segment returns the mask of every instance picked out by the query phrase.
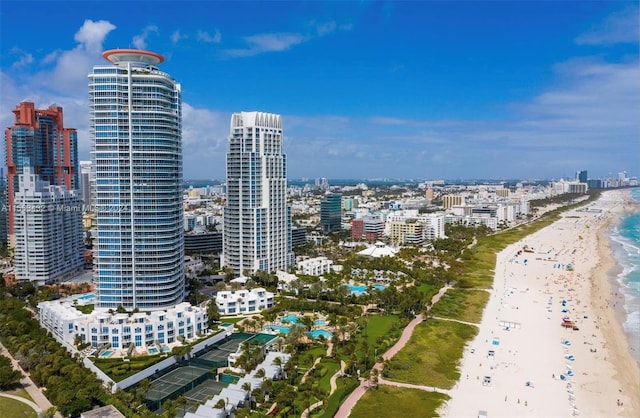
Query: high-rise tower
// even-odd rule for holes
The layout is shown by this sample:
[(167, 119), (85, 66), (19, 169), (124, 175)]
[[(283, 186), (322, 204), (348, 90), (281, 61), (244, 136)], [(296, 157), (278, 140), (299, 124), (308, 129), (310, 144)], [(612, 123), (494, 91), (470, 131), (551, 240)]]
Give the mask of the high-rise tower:
[(23, 174), (25, 167), (31, 166), (33, 174), (39, 175), (42, 180), (52, 185), (65, 186), (67, 190), (74, 190), (79, 188), (78, 167), (77, 133), (75, 128), (64, 128), (63, 110), (60, 106), (53, 105), (46, 109), (36, 109), (34, 103), (25, 101), (21, 103), (13, 110), (14, 116), (14, 125), (5, 129), (5, 151), (7, 171), (8, 234), (13, 237), (14, 231), (14, 195), (19, 189), (19, 175)]
[(171, 76), (156, 67), (165, 60), (161, 55), (148, 51), (128, 49), (104, 51), (103, 55), (112, 65), (95, 66), (89, 78), (90, 118), (90, 137), (92, 142), (93, 192), (97, 235), (94, 241), (94, 270), (100, 307), (151, 310), (174, 306), (184, 299), (184, 266), (182, 191), (181, 106), (181, 87)]
[(291, 212), (286, 201), (286, 158), (283, 152), (283, 140), (282, 123), (280, 115), (259, 112), (241, 112), (232, 114), (230, 128), (229, 151), (227, 155), (227, 202), (224, 212), (224, 228), (222, 265), (232, 268), (236, 274), (243, 274), (247, 270), (252, 273), (258, 270), (270, 272), (287, 269), (295, 261), (291, 246)]

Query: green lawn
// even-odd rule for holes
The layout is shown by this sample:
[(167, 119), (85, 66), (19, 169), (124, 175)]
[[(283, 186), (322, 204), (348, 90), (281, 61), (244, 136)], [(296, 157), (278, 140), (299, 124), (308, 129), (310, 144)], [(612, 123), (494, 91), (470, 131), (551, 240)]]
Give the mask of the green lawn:
[(437, 294), (440, 288), (438, 285), (431, 284), (427, 283), (421, 283), (417, 288), (424, 296), (424, 300), (429, 301), (432, 299), (435, 294)]
[(398, 315), (375, 315), (366, 317), (366, 328), (363, 327), (362, 332), (366, 334), (367, 341), (370, 347), (374, 347), (378, 337), (383, 336), (387, 336), (392, 328), (393, 324), (399, 320)]
[(333, 359), (324, 359), (318, 364), (317, 369), (320, 373), (315, 374), (319, 380), (318, 383), (319, 387), (323, 390), (328, 394), (330, 391), (330, 379), (340, 368), (339, 362)]
[(435, 392), (429, 392), (415, 389), (399, 388), (383, 385), (379, 385), (377, 389), (369, 389), (365, 394), (357, 403), (351, 413), (349, 417), (356, 418), (387, 417), (392, 418), (396, 417), (401, 418), (418, 418), (433, 417), (437, 416), (436, 410), (449, 398), (447, 395)]
[(443, 296), (432, 308), (430, 312), (433, 316), (455, 319), (475, 323), (479, 323), (482, 317), (482, 313), (486, 305), (489, 298), (489, 292), (483, 290), (463, 289), (449, 289)]
[[(351, 378), (343, 377), (345, 378), (338, 378), (336, 382), (337, 386), (336, 392), (325, 402), (325, 406), (315, 410), (311, 413), (313, 418), (332, 418), (338, 410), (342, 403), (348, 396), (359, 384), (358, 380)], [(380, 415), (372, 415), (373, 418)]]
[(35, 401), (33, 399), (26, 390), (21, 387), (19, 387), (19, 388), (11, 390), (6, 391), (3, 393), (6, 393), (24, 398), (33, 402)]
[(386, 364), (383, 371), (383, 375), (386, 379), (409, 383), (445, 388), (452, 388), (459, 378), (458, 363), (462, 356), (464, 345), (476, 335), (478, 331), (477, 327), (450, 321), (429, 319), (417, 325), (407, 345)]
[(19, 401), (12, 399), (0, 397), (0, 412), (2, 417), (21, 418), (37, 418), (36, 412), (29, 406)]

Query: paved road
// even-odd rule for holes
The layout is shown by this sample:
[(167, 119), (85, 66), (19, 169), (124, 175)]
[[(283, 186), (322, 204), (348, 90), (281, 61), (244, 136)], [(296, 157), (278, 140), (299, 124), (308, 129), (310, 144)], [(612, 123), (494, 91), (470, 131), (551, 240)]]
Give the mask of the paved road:
[[(362, 378), (359, 385), (341, 405), (334, 418), (346, 418), (350, 415), (351, 411), (357, 402), (371, 386), (371, 382), (367, 379)], [(409, 340), (416, 326), (424, 320), (424, 316), (420, 313), (406, 327), (396, 344), (383, 354), (383, 360), (387, 360), (391, 358), (404, 347)], [(430, 306), (433, 306), (444, 294), (451, 287), (445, 286), (433, 297)], [(380, 377), (384, 363), (378, 362), (373, 367), (378, 370)], [(379, 378), (379, 383), (391, 384), (390, 382)], [(424, 390), (431, 390), (432, 388), (424, 387)], [(406, 384), (394, 384), (396, 386), (402, 386)], [(413, 385), (408, 386), (413, 388)]]
[(6, 393), (0, 393), (0, 397), (10, 398), (28, 405), (29, 406), (38, 414), (42, 412), (43, 412), (39, 407), (38, 405), (33, 402), (29, 400), (19, 396)]
[[(40, 388), (35, 385), (28, 374), (22, 369), (17, 361), (0, 342), (0, 354), (5, 356), (10, 359), (14, 369), (21, 371), (25, 377), (20, 382), (23, 387), (35, 402), (41, 411), (46, 411), (53, 406), (49, 400), (45, 397)], [(56, 412), (56, 418), (63, 418), (59, 412)]]

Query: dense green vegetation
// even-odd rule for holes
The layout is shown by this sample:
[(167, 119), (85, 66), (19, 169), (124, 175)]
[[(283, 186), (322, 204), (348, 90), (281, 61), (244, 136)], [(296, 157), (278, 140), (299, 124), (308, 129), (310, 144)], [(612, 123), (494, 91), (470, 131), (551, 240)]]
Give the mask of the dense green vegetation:
[[(376, 388), (369, 389), (352, 410), (350, 417), (357, 418), (364, 418), (390, 416), (408, 418), (416, 418), (433, 417), (438, 416), (436, 411), (443, 403), (449, 399), (449, 396), (436, 392), (431, 392), (415, 389), (400, 388), (389, 386), (381, 385)], [(390, 410), (394, 413), (389, 414)]]
[(487, 291), (483, 290), (465, 289), (449, 289), (431, 309), (430, 314), (437, 317), (441, 317), (459, 320), (467, 322), (479, 323), (482, 315), (483, 310), (487, 303), (490, 295)]
[(452, 388), (459, 378), (458, 363), (462, 356), (464, 345), (476, 335), (478, 331), (477, 327), (452, 321), (430, 319), (419, 324), (415, 329), (408, 344), (390, 360), (386, 362), (383, 372), (383, 377), (387, 379), (402, 382), (445, 388)]
[(0, 340), (18, 361), (23, 369), (28, 372), (36, 385), (44, 387), (46, 396), (64, 416), (77, 416), (82, 412), (90, 409), (94, 406), (112, 404), (127, 416), (132, 418), (153, 416), (143, 404), (144, 394), (118, 391), (115, 395), (110, 394), (92, 372), (82, 366), (78, 359), (71, 357), (64, 347), (43, 331), (23, 302), (0, 292)]
[(20, 382), (22, 377), (22, 373), (18, 371), (13, 369), (10, 359), (4, 356), (0, 356), (0, 390), (6, 390), (10, 389)]
[[(355, 388), (359, 385), (359, 381), (357, 379), (350, 377), (345, 377), (337, 379), (337, 389), (329, 398), (325, 403), (322, 408), (313, 411), (312, 416), (315, 418), (332, 418), (336, 413), (342, 403)], [(373, 416), (381, 416), (379, 415), (370, 415)]]

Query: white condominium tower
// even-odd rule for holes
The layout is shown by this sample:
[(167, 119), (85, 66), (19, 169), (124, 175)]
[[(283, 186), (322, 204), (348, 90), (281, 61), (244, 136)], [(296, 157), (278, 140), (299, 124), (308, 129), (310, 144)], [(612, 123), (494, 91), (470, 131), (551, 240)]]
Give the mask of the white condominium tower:
[(152, 52), (132, 49), (107, 50), (102, 56), (112, 63), (94, 67), (89, 77), (90, 119), (90, 133), (94, 179), (94, 203), (97, 234), (94, 243), (94, 272), (100, 308), (136, 308), (145, 311), (172, 307), (184, 299), (184, 267), (182, 190), (181, 109), (181, 86), (168, 74), (155, 67), (164, 60), (162, 56)]
[(252, 273), (258, 270), (270, 272), (287, 269), (294, 261), (294, 255), (291, 249), (291, 213), (286, 200), (286, 159), (282, 148), (283, 142), (282, 123), (280, 115), (259, 112), (241, 112), (232, 114), (230, 126), (229, 151), (227, 155), (227, 202), (224, 212), (223, 258), (221, 264), (232, 268), (236, 274), (243, 274), (247, 270)]
[(18, 281), (30, 281), (38, 286), (66, 280), (78, 274), (84, 267), (83, 251), (82, 206), (77, 190), (67, 190), (65, 186), (51, 185), (34, 172), (33, 168), (26, 165), (19, 177), (19, 189), (14, 196), (15, 266), (15, 276)]

